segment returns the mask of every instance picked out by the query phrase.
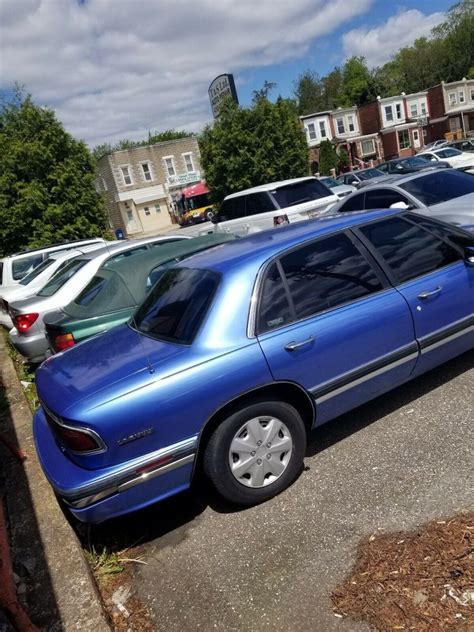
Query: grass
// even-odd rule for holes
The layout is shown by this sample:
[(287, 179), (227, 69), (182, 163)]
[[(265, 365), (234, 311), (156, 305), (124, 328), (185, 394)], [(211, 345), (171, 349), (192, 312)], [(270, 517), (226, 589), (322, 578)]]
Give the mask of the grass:
[(85, 556), (97, 581), (99, 582), (103, 582), (110, 576), (123, 572), (125, 568), (124, 564), (124, 560), (120, 557), (122, 552), (113, 552), (104, 547), (101, 552), (98, 552), (93, 545), (89, 550), (84, 551)]
[(4, 337), (8, 355), (12, 360), (16, 370), (19, 380), (23, 383), (24, 393), (30, 407), (33, 412), (39, 407), (39, 401), (35, 384), (35, 366), (24, 360), (20, 354), (16, 350), (9, 339), (8, 334), (4, 329), (0, 327)]

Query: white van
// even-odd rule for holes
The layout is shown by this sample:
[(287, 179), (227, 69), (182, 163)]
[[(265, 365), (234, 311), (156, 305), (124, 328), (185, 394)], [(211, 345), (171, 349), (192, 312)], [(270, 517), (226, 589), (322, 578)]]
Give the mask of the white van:
[(79, 240), (26, 251), (21, 253), (11, 255), (4, 258), (0, 259), (0, 288), (3, 288), (19, 284), (24, 277), (31, 272), (52, 254), (94, 244), (103, 245), (107, 243), (104, 239), (98, 238), (90, 238), (92, 239)]
[(316, 217), (329, 206), (337, 202), (339, 198), (330, 191), (324, 184), (313, 177), (305, 177), (271, 183), (254, 187), (229, 195), (224, 199), (218, 212), (211, 220), (215, 225), (215, 231), (223, 231), (244, 235), (290, 223)]

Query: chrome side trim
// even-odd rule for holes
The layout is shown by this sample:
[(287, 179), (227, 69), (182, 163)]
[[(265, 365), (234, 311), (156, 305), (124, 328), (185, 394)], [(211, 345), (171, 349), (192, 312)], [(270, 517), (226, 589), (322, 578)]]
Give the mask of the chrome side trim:
[(318, 397), (316, 395), (316, 405), (320, 404), (340, 394), (382, 374), (417, 358), (419, 356), (419, 352), (417, 351), (375, 370), (369, 372), (364, 375), (334, 389)]
[[(182, 441), (160, 449), (141, 457), (137, 458), (122, 465), (122, 467), (110, 473), (98, 477), (92, 482), (79, 486), (73, 490), (65, 490), (54, 486), (55, 491), (65, 500), (69, 502), (102, 493), (112, 488), (116, 488), (129, 480), (137, 477), (137, 470), (166, 457), (173, 457), (173, 463), (178, 460), (191, 455), (194, 459), (198, 438), (196, 434), (195, 436)], [(163, 464), (162, 468), (172, 464), (168, 462)]]
[(421, 354), (423, 355), (441, 346), (469, 333), (474, 333), (474, 325), (472, 325), (432, 343), (429, 343), (425, 346), (421, 348)]

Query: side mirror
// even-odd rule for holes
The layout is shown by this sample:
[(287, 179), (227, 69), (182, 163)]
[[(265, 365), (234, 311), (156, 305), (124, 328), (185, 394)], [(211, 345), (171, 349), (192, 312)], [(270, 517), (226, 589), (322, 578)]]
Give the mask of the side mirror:
[(474, 266), (474, 246), (466, 246), (464, 249), (464, 259), (467, 265), (472, 266)]
[(393, 209), (410, 210), (414, 208), (413, 205), (410, 205), (403, 201), (399, 201), (392, 204), (391, 204), (389, 208)]

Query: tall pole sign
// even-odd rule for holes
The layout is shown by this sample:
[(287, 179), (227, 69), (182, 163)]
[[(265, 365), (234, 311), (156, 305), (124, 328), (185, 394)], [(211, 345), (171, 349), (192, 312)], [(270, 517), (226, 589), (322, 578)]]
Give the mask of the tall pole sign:
[(213, 117), (217, 118), (219, 114), (219, 109), (223, 99), (227, 96), (230, 96), (238, 105), (238, 99), (235, 87), (234, 79), (232, 74), (221, 74), (214, 79), (210, 85), (208, 91)]

